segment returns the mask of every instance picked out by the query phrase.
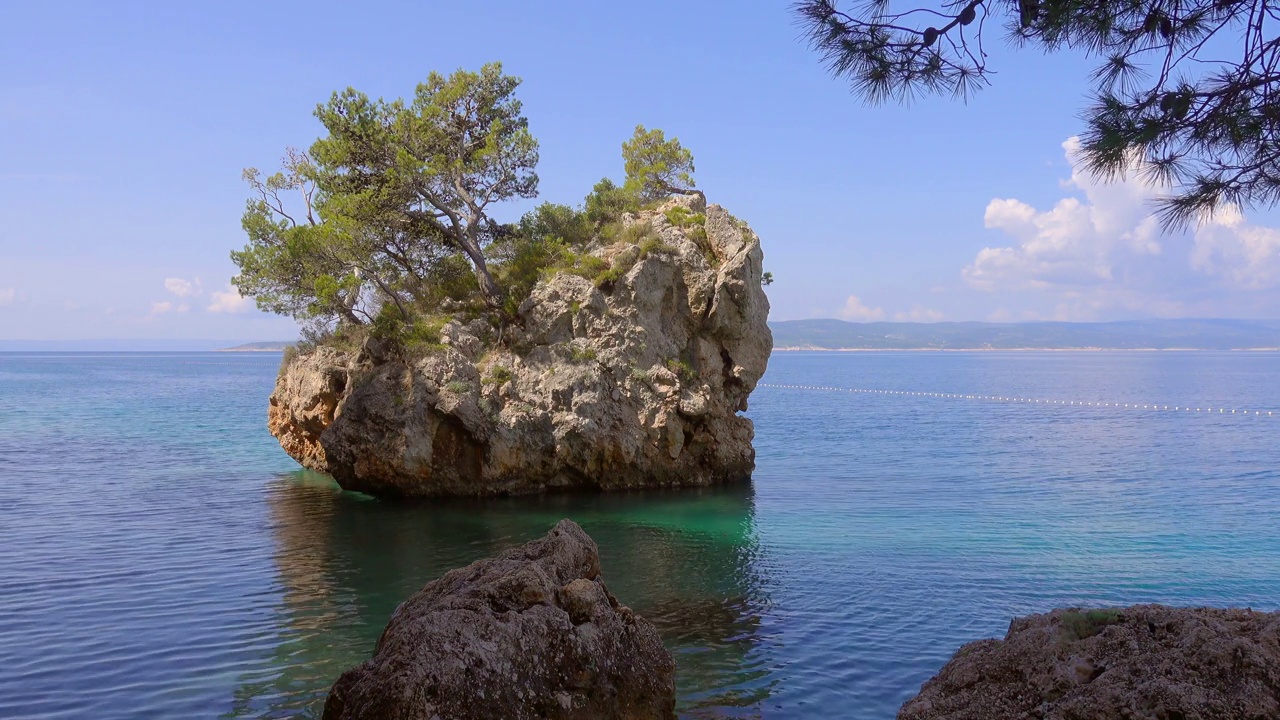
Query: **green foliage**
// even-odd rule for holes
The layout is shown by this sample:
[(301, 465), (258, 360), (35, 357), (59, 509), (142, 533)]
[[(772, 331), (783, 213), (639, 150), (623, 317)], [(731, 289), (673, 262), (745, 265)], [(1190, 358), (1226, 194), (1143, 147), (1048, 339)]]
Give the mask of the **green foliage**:
[(676, 205), (665, 211), (664, 214), (669, 223), (676, 227), (701, 226), (705, 227), (706, 218), (704, 213), (694, 213), (687, 207), (680, 205)]
[(461, 381), (451, 381), (445, 385), (446, 390), (455, 394), (466, 394), (472, 391), (472, 387), (469, 383)]
[[(511, 319), (539, 281), (567, 271), (589, 280), (607, 292), (640, 260), (653, 253), (676, 253), (648, 223), (623, 223), (623, 216), (658, 207), (669, 194), (692, 188), (692, 155), (675, 139), (642, 127), (622, 146), (628, 181), (621, 187), (606, 178), (595, 184), (580, 208), (542, 202), (513, 225), (497, 225), (487, 214), (492, 203), (536, 195), (538, 150), (514, 93), (520, 82), (492, 63), (477, 72), (431, 73), (408, 99), (378, 100), (351, 88), (334, 94), (314, 112), (326, 131), (306, 152), (290, 150), (280, 171), (267, 176), (252, 168), (244, 172), (253, 192), (241, 221), (250, 242), (231, 256), (240, 269), (234, 284), (263, 309), (292, 316), (320, 343), (355, 349), (369, 336), (393, 342), (404, 351), (429, 352), (442, 349), (440, 329), (449, 318), (486, 318), (496, 329)], [(679, 207), (667, 211), (667, 219), (695, 239), (705, 239), (705, 215)], [(611, 263), (589, 252), (600, 243), (624, 245)]]
[(569, 308), (572, 315), (576, 316), (581, 310), (581, 302), (576, 300), (571, 302)]
[(666, 243), (655, 235), (642, 240), (639, 245), (640, 255), (641, 260), (651, 254), (674, 254), (678, 249)]
[[(720, 260), (714, 249), (708, 241), (705, 225), (691, 224), (691, 228), (686, 233), (687, 237), (697, 245), (702, 252), (704, 259), (709, 266), (714, 267), (720, 265)], [(700, 214), (692, 217), (700, 217)]]
[[(305, 324), (330, 323), (335, 320), (358, 324), (370, 320), (367, 315), (361, 316), (360, 302), (364, 284), (359, 272), (369, 254), (367, 244), (362, 238), (352, 236), (336, 225), (315, 223), (317, 209), (315, 200), (317, 168), (305, 154), (290, 149), (282, 171), (266, 177), (254, 168), (247, 169), (243, 176), (254, 192), (242, 216), (242, 226), (250, 242), (243, 250), (230, 253), (240, 272), (232, 281), (243, 295), (253, 298), (261, 310), (290, 316)], [(300, 223), (284, 210), (291, 195), (297, 195), (299, 208), (290, 210), (303, 219)]]
[(1089, 638), (1102, 632), (1107, 626), (1117, 624), (1123, 621), (1123, 615), (1119, 610), (1111, 609), (1097, 609), (1093, 610), (1064, 612), (1060, 617), (1060, 623), (1066, 640), (1077, 640)]
[(544, 277), (562, 272), (568, 272), (591, 280), (597, 288), (608, 290), (650, 252), (674, 253), (675, 249), (663, 242), (648, 223), (635, 223), (624, 227), (618, 223), (612, 223), (602, 228), (602, 236), (608, 243), (636, 246), (635, 250), (627, 250), (617, 254), (611, 263), (592, 255), (563, 250), (557, 261), (542, 271)]
[(495, 275), (505, 294), (507, 315), (514, 315), (520, 303), (529, 296), (538, 280), (568, 271), (591, 280), (609, 267), (606, 262), (581, 251), (591, 242), (595, 229), (587, 214), (563, 205), (545, 203), (524, 216), (514, 232), (494, 242), (489, 249), (495, 261)]
[(634, 381), (647, 384), (652, 380), (650, 374), (647, 370), (639, 368), (632, 368), (629, 376)]
[(657, 239), (657, 234), (649, 223), (633, 223), (626, 226), (619, 222), (614, 222), (601, 227), (600, 235), (603, 242), (609, 245), (617, 244), (638, 245), (647, 241)]
[(404, 317), (393, 304), (384, 304), (369, 326), (368, 331), (372, 337), (393, 342), (402, 345), (407, 333), (407, 326)]
[[(394, 307), (406, 324), (416, 312), (431, 312), (446, 300), (465, 301), (479, 294), (489, 307), (496, 307), (501, 294), (488, 269), (483, 247), (491, 238), (493, 225), (487, 214), (491, 203), (536, 195), (538, 151), (514, 93), (520, 79), (504, 75), (499, 64), (489, 64), (478, 72), (458, 71), (447, 77), (433, 72), (409, 100), (374, 100), (350, 87), (317, 107), (315, 114), (327, 132), (305, 153), (289, 150), (282, 171), (266, 176), (251, 167), (243, 174), (254, 192), (241, 219), (250, 244), (231, 255), (240, 270), (233, 283), (264, 310), (285, 314), (318, 327), (374, 324), (383, 308)], [(563, 214), (549, 208), (535, 219), (559, 232), (567, 232)], [(385, 318), (376, 332), (389, 333)]]
[(437, 317), (415, 317), (411, 323), (406, 326), (403, 337), (403, 344), (407, 349), (422, 352), (435, 352), (444, 349), (441, 332), (445, 319)]
[(609, 268), (596, 276), (593, 281), (598, 288), (607, 291), (611, 291), (614, 284), (635, 266), (645, 255), (640, 246), (660, 241), (656, 236), (647, 232), (638, 243), (630, 244), (623, 250), (615, 255)]
[(574, 274), (589, 280), (595, 280), (600, 274), (610, 270), (610, 264), (606, 261), (593, 255), (576, 253), (566, 248), (557, 259), (555, 263), (542, 270), (544, 277), (551, 277), (557, 274), (564, 273)]
[(643, 203), (661, 199), (675, 193), (688, 193), (695, 185), (693, 177), (694, 168), (692, 152), (682, 147), (677, 137), (667, 140), (661, 129), (648, 130), (642, 125), (637, 125), (632, 138), (624, 143), (622, 147), (626, 177), (624, 187), (631, 192)]
[(686, 235), (697, 244), (703, 251), (704, 257), (710, 265), (714, 266), (718, 264), (718, 259), (707, 241), (705, 213), (694, 213), (686, 207), (678, 205), (665, 210), (664, 214), (669, 223), (676, 227), (687, 228)]
[(519, 224), (519, 234), (525, 238), (536, 239), (557, 239), (574, 248), (584, 248), (592, 239), (595, 228), (587, 212), (580, 212), (568, 206), (548, 202), (542, 204), (522, 217)]
[(587, 346), (582, 347), (570, 346), (570, 359), (574, 362), (580, 363), (593, 361), (597, 359), (597, 353), (594, 348)]
[(494, 243), (488, 248), (495, 260), (494, 269), (495, 277), (504, 294), (504, 311), (509, 316), (514, 316), (523, 300), (528, 297), (539, 280), (554, 273), (553, 268), (573, 264), (571, 259), (579, 256), (562, 239), (546, 235), (536, 236), (512, 235)]
[(413, 100), (375, 101), (352, 89), (334, 95), (328, 104), (318, 107), (317, 116), (331, 133), (313, 145), (312, 153), (322, 165), (331, 168), (329, 184), (336, 190), (358, 199), (357, 203), (399, 220), (422, 233), (433, 232), (444, 238), (454, 250), (464, 253), (473, 265), (481, 293), (492, 308), (497, 306), (501, 292), (489, 273), (482, 248), (491, 226), (486, 210), (491, 203), (536, 196), (538, 148), (514, 93), (521, 80), (503, 74), (501, 64), (490, 63), (477, 72), (459, 70), (448, 76), (433, 72), (416, 89)]
[(370, 336), (388, 342), (401, 349), (416, 355), (426, 354), (443, 351), (447, 346), (442, 343), (442, 328), (446, 321), (445, 317), (424, 315), (406, 315), (398, 308), (389, 303), (384, 305), (370, 324), (361, 328), (358, 332), (365, 332)]
[(607, 269), (596, 275), (592, 280), (597, 288), (605, 289), (609, 289), (629, 271), (630, 266), (624, 266), (616, 263)]
[(608, 291), (641, 260), (648, 258), (650, 252), (660, 252), (660, 254), (672, 254), (677, 250), (662, 240), (649, 224), (631, 224), (621, 232), (617, 242), (636, 247), (635, 249), (622, 251), (613, 258), (613, 263), (590, 279), (601, 290)]
[(515, 232), (494, 242), (488, 250), (495, 261), (495, 276), (506, 294), (508, 313), (513, 314), (518, 306), (531, 292), (537, 281), (565, 272), (589, 279), (598, 287), (607, 288), (621, 278), (634, 262), (614, 265), (584, 251), (596, 233), (605, 244), (632, 244), (659, 247), (660, 241), (649, 223), (634, 223), (624, 226), (619, 218), (623, 213), (636, 211), (639, 207), (634, 197), (605, 179), (598, 183), (586, 200), (584, 211), (577, 211), (566, 206), (546, 203), (524, 217)]
[(624, 213), (634, 213), (640, 209), (640, 200), (633, 191), (619, 187), (608, 178), (598, 181), (584, 200), (584, 214), (591, 225), (596, 228), (618, 221)]
[(1280, 45), (1273, 30), (1263, 28), (1277, 16), (1273, 5), (1225, 0), (1094, 2), (1090, 0), (1012, 0), (996, 3), (979, 0), (937, 2), (934, 7), (888, 7), (883, 3), (852, 3), (842, 12), (836, 0), (801, 0), (793, 6), (809, 40), (835, 75), (849, 80), (855, 92), (872, 101), (907, 100), (922, 92), (946, 92), (963, 98), (989, 83), (988, 53), (982, 49), (994, 27), (1007, 30), (1014, 44), (1047, 52), (1080, 48), (1100, 59), (1090, 76), (1095, 85), (1091, 104), (1084, 113), (1085, 131), (1080, 134), (1083, 165), (1105, 180), (1136, 171), (1170, 189), (1157, 206), (1167, 228), (1202, 219), (1225, 206), (1273, 206), (1280, 203), (1280, 146), (1275, 139), (1280, 120)]
[(296, 343), (285, 347), (282, 353), (282, 358), (280, 368), (281, 372), (293, 362), (301, 353)]
[(667, 360), (666, 364), (667, 368), (678, 376), (683, 382), (692, 382), (697, 379), (697, 374), (693, 367), (687, 362), (681, 359), (676, 358), (672, 358)]
[(513, 376), (509, 369), (500, 365), (494, 365), (490, 370), (485, 379), (486, 383), (500, 386), (511, 380)]
[(692, 213), (687, 207), (678, 205), (670, 208), (663, 213), (670, 224), (677, 227), (682, 227), (688, 224)]
[(433, 312), (449, 301), (463, 304), (474, 301), (478, 295), (479, 289), (476, 277), (468, 260), (461, 254), (452, 254), (438, 259), (424, 274), (421, 290), (417, 295), (417, 305), (423, 312)]
[(771, 285), (774, 281), (774, 277), (772, 272), (767, 271), (762, 274), (761, 281), (762, 286), (766, 286)]

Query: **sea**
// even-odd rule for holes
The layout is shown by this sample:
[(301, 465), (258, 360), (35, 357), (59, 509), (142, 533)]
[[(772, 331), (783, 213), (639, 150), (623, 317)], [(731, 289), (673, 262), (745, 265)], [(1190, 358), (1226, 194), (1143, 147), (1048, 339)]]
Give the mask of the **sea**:
[(328, 687), (343, 670), (366, 659), (396, 605), (441, 573), (539, 536), (566, 516), (580, 523), (600, 544), (605, 581), (616, 596), (655, 624), (676, 660), (680, 717), (887, 720), (966, 642), (1004, 635), (1011, 618), (1061, 607), (1145, 603), (1280, 608), (1280, 354), (1268, 352), (779, 352), (749, 403), (756, 430), (757, 469), (751, 482), (704, 489), (400, 503), (344, 492), (327, 477), (299, 469), (266, 431), (266, 404), (281, 357), (270, 353), (0, 354), (0, 718), (318, 718)]

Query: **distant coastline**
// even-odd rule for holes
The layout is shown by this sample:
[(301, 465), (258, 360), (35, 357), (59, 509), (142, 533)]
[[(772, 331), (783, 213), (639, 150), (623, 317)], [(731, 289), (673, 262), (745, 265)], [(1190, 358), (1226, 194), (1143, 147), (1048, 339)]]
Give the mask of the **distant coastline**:
[(218, 352), (281, 352), (295, 344), (292, 342), (276, 341), (274, 342), (255, 342), (219, 349)]
[(855, 323), (832, 319), (815, 319), (770, 322), (776, 352), (946, 351), (958, 352), (1113, 351), (1274, 351), (1280, 348), (1280, 320), (1167, 319), (1094, 323), (1074, 322), (1036, 322), (1014, 323), (964, 322), (916, 323), (884, 322)]

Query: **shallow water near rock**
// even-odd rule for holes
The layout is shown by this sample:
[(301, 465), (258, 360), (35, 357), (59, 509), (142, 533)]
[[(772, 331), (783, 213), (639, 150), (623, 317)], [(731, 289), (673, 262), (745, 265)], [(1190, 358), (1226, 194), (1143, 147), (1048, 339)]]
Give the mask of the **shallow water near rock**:
[(889, 718), (964, 641), (1002, 635), (1011, 617), (1068, 605), (1162, 603), (1280, 608), (1280, 353), (777, 353), (764, 383), (1228, 409), (1224, 414), (760, 387), (751, 399), (759, 463), (754, 482), (724, 488), (611, 495), (565, 495), (404, 505), (341, 492), (325, 477), (300, 471), (265, 431), (265, 405), (280, 358), (274, 354), (0, 354), (0, 718), (315, 717), (333, 678), (367, 656), (396, 604), (443, 571), (542, 535), (561, 517), (573, 517), (598, 541), (609, 589), (656, 624), (676, 659), (682, 717)]

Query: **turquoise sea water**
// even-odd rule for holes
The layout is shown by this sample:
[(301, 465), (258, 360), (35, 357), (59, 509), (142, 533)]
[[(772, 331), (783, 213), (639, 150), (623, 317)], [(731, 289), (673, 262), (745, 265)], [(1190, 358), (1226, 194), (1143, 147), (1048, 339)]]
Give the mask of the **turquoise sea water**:
[(766, 382), (1101, 402), (1227, 408), (1226, 414), (804, 390), (762, 387), (751, 398), (759, 465), (754, 482), (720, 489), (599, 496), (584, 494), (401, 506), (341, 492), (324, 477), (300, 471), (265, 431), (265, 409), (279, 355), (210, 354), (0, 355), (0, 718), (309, 717), (317, 714), (329, 685), (341, 670), (366, 658), (394, 606), (441, 572), (542, 534), (561, 516), (578, 520), (601, 544), (606, 581), (618, 597), (656, 623), (677, 659), (681, 714), (688, 718), (888, 718), (965, 641), (1002, 634), (1010, 617), (1064, 605), (1149, 602), (1280, 608), (1280, 353), (875, 353), (774, 355)]

